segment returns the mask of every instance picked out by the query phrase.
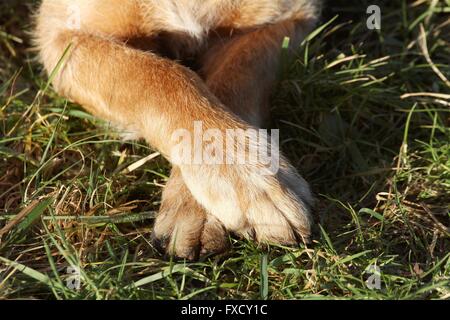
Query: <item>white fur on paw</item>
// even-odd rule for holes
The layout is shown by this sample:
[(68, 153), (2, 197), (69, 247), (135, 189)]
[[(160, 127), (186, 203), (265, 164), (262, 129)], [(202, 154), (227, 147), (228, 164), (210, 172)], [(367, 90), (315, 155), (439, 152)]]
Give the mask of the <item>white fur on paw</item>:
[(261, 167), (241, 165), (229, 166), (203, 166), (184, 168), (183, 177), (194, 197), (212, 214), (219, 219), (227, 229), (249, 238), (253, 238), (259, 242), (271, 242), (285, 244), (292, 244), (301, 238), (305, 240), (309, 239), (312, 222), (309, 210), (313, 203), (313, 199), (308, 185), (286, 161), (282, 160), (282, 165), (279, 172), (274, 175), (261, 175)]

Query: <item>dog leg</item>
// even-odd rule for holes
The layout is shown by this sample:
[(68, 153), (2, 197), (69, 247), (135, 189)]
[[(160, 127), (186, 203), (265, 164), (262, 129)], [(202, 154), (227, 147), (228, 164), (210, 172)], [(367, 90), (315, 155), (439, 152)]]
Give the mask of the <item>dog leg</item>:
[[(54, 86), (58, 92), (79, 103), (95, 115), (112, 122), (129, 131), (135, 131), (169, 159), (173, 161), (173, 150), (180, 144), (176, 139), (170, 139), (179, 129), (194, 134), (196, 121), (201, 122), (204, 130), (215, 129), (225, 136), (228, 129), (239, 129), (246, 133), (253, 127), (235, 115), (219, 100), (196, 74), (174, 62), (161, 58), (154, 54), (132, 49), (110, 38), (79, 31), (62, 29), (53, 32), (52, 36), (39, 44), (44, 65), (49, 73), (58, 65), (59, 58), (66, 53), (62, 64), (53, 79)], [(241, 165), (184, 163), (178, 165), (184, 182), (196, 200), (229, 230), (262, 242), (295, 243), (298, 236), (309, 237), (311, 221), (308, 209), (312, 198), (307, 184), (283, 158), (280, 171), (271, 174), (263, 163), (246, 163)], [(245, 141), (233, 144), (232, 150), (243, 150), (247, 155), (250, 142)], [(268, 141), (259, 141), (263, 145), (269, 145)]]
[[(276, 79), (281, 55), (282, 42), (284, 37), (289, 37), (291, 48), (296, 47), (311, 27), (312, 23), (308, 20), (301, 23), (294, 23), (290, 22), (261, 29), (251, 33), (233, 36), (229, 39), (221, 39), (216, 41), (202, 58), (200, 63), (202, 67), (200, 73), (213, 93), (231, 110), (248, 122), (261, 127), (269, 117), (269, 92)], [(207, 212), (193, 197), (187, 187), (182, 187), (184, 183), (178, 169), (174, 169), (164, 192), (160, 216), (156, 222), (155, 232), (158, 238), (163, 238), (161, 234), (173, 234), (174, 226), (178, 225), (177, 221), (188, 212), (198, 217), (197, 223), (191, 222), (185, 224), (191, 229), (196, 229), (195, 235), (200, 233), (200, 221), (208, 219), (209, 223), (202, 230), (202, 241), (184, 241), (184, 236), (174, 245), (170, 240), (165, 243), (171, 253), (173, 248), (178, 257), (188, 247), (192, 249), (200, 247), (203, 254), (220, 252), (226, 249), (225, 232), (219, 221)], [(159, 221), (167, 221), (169, 216), (173, 219), (171, 224), (164, 224)], [(157, 232), (162, 226), (167, 232)], [(186, 235), (192, 234), (190, 230)], [(172, 237), (168, 236), (168, 240)]]

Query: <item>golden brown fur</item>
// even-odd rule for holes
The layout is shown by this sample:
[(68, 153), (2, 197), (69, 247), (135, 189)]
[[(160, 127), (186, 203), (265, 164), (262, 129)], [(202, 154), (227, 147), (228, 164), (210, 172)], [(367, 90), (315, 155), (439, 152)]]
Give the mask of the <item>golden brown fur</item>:
[[(245, 129), (261, 126), (268, 117), (268, 95), (277, 73), (282, 42), (285, 37), (290, 37), (292, 47), (297, 46), (316, 21), (318, 5), (316, 0), (50, 0), (44, 0), (38, 13), (35, 34), (42, 61), (48, 73), (52, 72), (67, 49), (63, 65), (53, 79), (54, 86), (59, 93), (81, 104), (95, 115), (114, 123), (124, 130), (144, 139), (169, 159), (175, 142), (167, 138), (177, 129), (184, 128), (192, 131), (194, 121), (202, 121), (204, 129), (215, 128), (223, 132), (232, 127)], [(309, 214), (312, 198), (307, 184), (283, 158), (280, 171), (274, 175), (261, 175), (263, 164), (233, 165), (205, 165), (183, 164), (175, 166), (163, 194), (161, 209), (155, 224), (154, 238), (160, 240), (168, 253), (192, 259), (204, 253), (223, 251), (227, 246), (227, 231), (263, 242), (291, 244), (310, 235), (311, 219)], [(196, 72), (182, 65), (183, 61), (192, 65)]]

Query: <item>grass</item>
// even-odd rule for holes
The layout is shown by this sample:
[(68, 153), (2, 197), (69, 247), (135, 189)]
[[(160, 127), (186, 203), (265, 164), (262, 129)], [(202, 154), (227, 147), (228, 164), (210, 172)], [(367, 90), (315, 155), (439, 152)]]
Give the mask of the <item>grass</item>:
[[(338, 0), (326, 2), (322, 28), (300, 47), (296, 59), (284, 65), (282, 78), (273, 98), (273, 126), (281, 129), (283, 149), (302, 174), (310, 181), (319, 200), (316, 210), (317, 229), (312, 245), (295, 248), (273, 247), (264, 250), (249, 242), (232, 239), (234, 248), (226, 254), (194, 263), (164, 260), (149, 243), (154, 213), (158, 208), (161, 192), (170, 170), (168, 163), (156, 154), (144, 164), (137, 162), (155, 152), (141, 142), (123, 142), (102, 123), (53, 92), (34, 57), (27, 33), (30, 29), (29, 6), (20, 1), (12, 0), (0, 5), (0, 298), (79, 299), (450, 299), (450, 88), (445, 79), (450, 79), (450, 1), (378, 1), (382, 10), (382, 30), (366, 29), (366, 8), (377, 1)], [(380, 268), (381, 288), (370, 289), (365, 283), (370, 277), (370, 265)], [(80, 290), (71, 289), (75, 284), (70, 266), (80, 268)]]

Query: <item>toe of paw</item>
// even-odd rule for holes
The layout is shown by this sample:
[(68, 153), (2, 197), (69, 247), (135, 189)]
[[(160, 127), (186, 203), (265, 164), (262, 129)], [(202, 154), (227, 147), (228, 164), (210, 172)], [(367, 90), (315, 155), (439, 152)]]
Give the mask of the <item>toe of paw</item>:
[(157, 235), (154, 231), (151, 236), (150, 242), (153, 247), (157, 251), (161, 254), (164, 254), (168, 245), (169, 241), (169, 237), (167, 236), (161, 235)]

